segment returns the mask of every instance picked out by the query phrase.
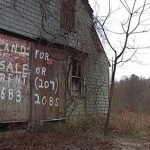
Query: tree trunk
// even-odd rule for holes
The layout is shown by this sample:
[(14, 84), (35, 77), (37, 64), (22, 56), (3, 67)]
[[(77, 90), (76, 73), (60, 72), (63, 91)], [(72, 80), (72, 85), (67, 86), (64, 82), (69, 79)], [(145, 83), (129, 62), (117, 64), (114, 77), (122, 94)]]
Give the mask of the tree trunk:
[(110, 119), (111, 111), (112, 100), (113, 96), (114, 86), (115, 77), (117, 62), (117, 58), (115, 58), (115, 63), (114, 61), (112, 72), (112, 76), (111, 80), (109, 93), (108, 102), (108, 113), (107, 113), (105, 125), (104, 132), (106, 135), (108, 132)]

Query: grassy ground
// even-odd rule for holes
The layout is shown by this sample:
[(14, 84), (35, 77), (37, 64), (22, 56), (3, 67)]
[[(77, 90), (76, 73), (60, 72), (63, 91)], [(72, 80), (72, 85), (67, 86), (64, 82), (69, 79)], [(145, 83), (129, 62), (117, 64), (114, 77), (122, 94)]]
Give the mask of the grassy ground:
[(125, 110), (127, 111), (113, 113), (111, 117), (110, 123), (112, 128), (118, 132), (126, 134), (138, 135), (142, 137), (143, 136), (147, 136), (147, 138), (150, 137), (150, 114), (138, 113), (132, 112)]

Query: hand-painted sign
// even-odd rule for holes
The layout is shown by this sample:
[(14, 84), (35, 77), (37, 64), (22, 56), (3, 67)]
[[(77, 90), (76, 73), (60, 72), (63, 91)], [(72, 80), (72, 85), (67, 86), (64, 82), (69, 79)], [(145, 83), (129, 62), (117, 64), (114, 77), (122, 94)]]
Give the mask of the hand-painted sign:
[(20, 39), (0, 34), (0, 122), (24, 121), (29, 119), (41, 121), (39, 120), (48, 120), (64, 118), (65, 112), (65, 68), (66, 66), (65, 53), (57, 49), (48, 48), (40, 44), (36, 45), (35, 43)]
[(33, 71), (32, 77), (33, 83), (33, 90), (32, 99), (34, 104), (32, 109), (33, 115), (33, 119), (38, 120), (47, 120), (63, 118), (64, 117), (65, 109), (65, 59), (64, 61), (65, 56), (64, 53), (59, 50), (49, 48), (45, 47), (47, 46), (37, 45), (34, 51), (33, 56), (33, 63), (32, 61), (33, 67), (32, 65)]
[(27, 120), (29, 111), (28, 112), (29, 104), (29, 52), (31, 47), (31, 43), (26, 41), (0, 34), (0, 122), (11, 121), (16, 121)]

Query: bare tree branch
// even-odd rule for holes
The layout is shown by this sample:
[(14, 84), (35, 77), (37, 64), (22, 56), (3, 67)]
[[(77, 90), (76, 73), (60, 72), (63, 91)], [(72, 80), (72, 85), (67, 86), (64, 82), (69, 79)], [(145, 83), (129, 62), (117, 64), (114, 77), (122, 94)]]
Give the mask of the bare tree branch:
[[(144, 15), (146, 15), (146, 10), (147, 12), (150, 8), (149, 6), (150, 4), (145, 0), (143, 2), (140, 7), (136, 4), (138, 4), (138, 0), (134, 0), (130, 5), (128, 1), (129, 0), (120, 0), (121, 6), (122, 4), (123, 9), (125, 9), (126, 15), (124, 15), (125, 19), (123, 19), (125, 20), (120, 22), (120, 29), (122, 29), (122, 31), (115, 31), (108, 28), (108, 26), (106, 29), (106, 25), (109, 19), (110, 22), (111, 20), (113, 10), (109, 11), (111, 10), (109, 8), (108, 13), (104, 19), (99, 21), (97, 18), (97, 22), (99, 25), (101, 30), (102, 30), (104, 37), (112, 51), (113, 53), (114, 51), (114, 59), (112, 65), (112, 74), (110, 87), (109, 96), (109, 105), (107, 117), (105, 127), (105, 132), (107, 132), (111, 110), (111, 106), (113, 94), (114, 85), (115, 79), (115, 75), (118, 63), (119, 64), (124, 64), (130, 61), (133, 61), (133, 58), (137, 59), (136, 58), (136, 54), (139, 49), (148, 48), (150, 48), (150, 46), (141, 46), (136, 44), (136, 40), (135, 39), (137, 34), (142, 34), (150, 31), (147, 27), (150, 24), (144, 25), (144, 23), (146, 23), (149, 19), (150, 18), (143, 19)], [(122, 38), (115, 42), (119, 44), (118, 45), (116, 48), (112, 43), (114, 43), (110, 36), (110, 33)], [(127, 58), (125, 58), (125, 56), (128, 51), (129, 53)], [(133, 43), (133, 45), (130, 45), (130, 43)], [(109, 4), (111, 4), (110, 2), (109, 0)], [(133, 52), (130, 51), (133, 50)], [(127, 20), (126, 18), (127, 16)], [(136, 23), (135, 21), (136, 19)]]

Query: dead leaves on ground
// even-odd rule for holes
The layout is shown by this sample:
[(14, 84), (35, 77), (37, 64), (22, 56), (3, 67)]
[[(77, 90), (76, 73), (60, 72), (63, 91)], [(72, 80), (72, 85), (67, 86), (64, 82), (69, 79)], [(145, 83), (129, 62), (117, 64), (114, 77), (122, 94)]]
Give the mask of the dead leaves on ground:
[(92, 138), (90, 137), (81, 136), (72, 134), (62, 133), (49, 132), (47, 133), (26, 133), (18, 134), (4, 135), (0, 137), (0, 150), (109, 150), (113, 149), (113, 147), (111, 143), (107, 141), (102, 141), (99, 139)]

